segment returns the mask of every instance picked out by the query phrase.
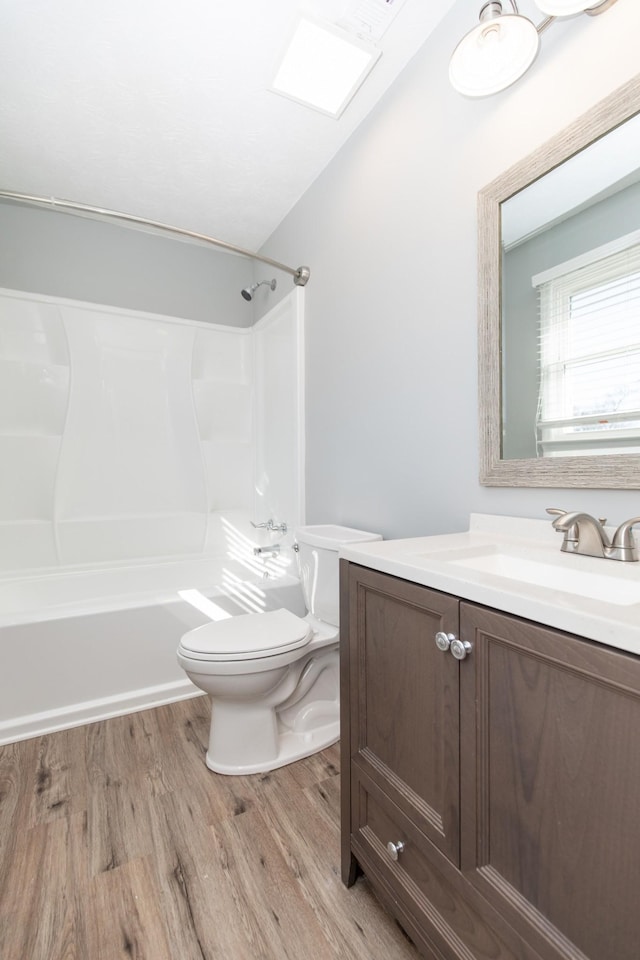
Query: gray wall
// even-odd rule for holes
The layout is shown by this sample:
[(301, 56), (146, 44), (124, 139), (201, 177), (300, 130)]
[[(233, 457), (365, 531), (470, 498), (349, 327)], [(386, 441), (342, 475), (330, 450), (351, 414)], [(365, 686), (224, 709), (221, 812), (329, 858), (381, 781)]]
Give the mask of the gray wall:
[(537, 410), (539, 381), (538, 354), (538, 291), (531, 285), (532, 276), (640, 228), (640, 183), (632, 185), (553, 226), (512, 249), (504, 256), (503, 283), (503, 353), (508, 359), (503, 385), (504, 423), (503, 456), (508, 459), (536, 457), (535, 423)]
[(256, 303), (246, 303), (240, 294), (241, 289), (253, 281), (254, 269), (252, 261), (207, 247), (128, 227), (51, 210), (0, 202), (0, 287), (167, 315), (186, 319), (244, 327), (252, 325)]
[(378, 106), (276, 230), (263, 250), (278, 260), (309, 263), (313, 275), (307, 288), (307, 498), (309, 522), (340, 522), (382, 532), (386, 536), (407, 536), (466, 529), (470, 511), (540, 517), (546, 505), (585, 509), (616, 521), (640, 513), (640, 491), (562, 491), (482, 488), (478, 481), (476, 290), (476, 199), (478, 190), (636, 73), (640, 4), (623, 0), (601, 17), (579, 17), (556, 23), (542, 36), (542, 52), (526, 78), (496, 97), (473, 101), (457, 95), (447, 83), (448, 55), (463, 34), (474, 25), (479, 4), (460, 0)]

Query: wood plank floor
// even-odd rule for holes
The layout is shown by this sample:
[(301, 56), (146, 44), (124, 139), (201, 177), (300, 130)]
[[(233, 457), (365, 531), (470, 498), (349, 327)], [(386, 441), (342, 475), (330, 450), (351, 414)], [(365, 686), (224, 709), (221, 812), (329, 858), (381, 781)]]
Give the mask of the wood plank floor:
[(377, 902), (363, 877), (348, 891), (339, 880), (339, 758), (337, 746), (269, 774), (228, 778), (208, 771), (204, 762), (209, 723), (208, 698), (198, 698), (0, 747), (0, 958), (8, 960), (285, 960), (311, 957), (315, 960), (417, 960), (417, 950)]

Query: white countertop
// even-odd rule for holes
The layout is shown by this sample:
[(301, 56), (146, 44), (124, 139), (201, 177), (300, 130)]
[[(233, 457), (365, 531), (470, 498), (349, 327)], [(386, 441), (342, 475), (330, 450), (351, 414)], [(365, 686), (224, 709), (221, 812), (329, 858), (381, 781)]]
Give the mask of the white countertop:
[(640, 562), (625, 562), (561, 553), (562, 536), (553, 529), (550, 521), (477, 514), (471, 514), (468, 532), (419, 538), (358, 543), (341, 547), (339, 556), (350, 561), (484, 605), (640, 655)]

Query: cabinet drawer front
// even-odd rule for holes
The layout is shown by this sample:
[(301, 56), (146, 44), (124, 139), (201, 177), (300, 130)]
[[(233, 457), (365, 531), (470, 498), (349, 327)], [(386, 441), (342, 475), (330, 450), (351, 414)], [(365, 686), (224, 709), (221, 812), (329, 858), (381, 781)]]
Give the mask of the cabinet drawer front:
[(481, 608), (462, 603), (462, 634), (473, 646), (473, 657), (461, 672), (463, 780), (463, 874), (547, 960), (637, 960), (640, 955), (640, 912), (638, 908), (638, 879), (640, 868), (640, 830), (637, 823), (640, 792), (640, 659), (575, 637)]
[(458, 601), (446, 595), (386, 575), (351, 565), (349, 585), (351, 756), (374, 779), (452, 861), (459, 864), (459, 664), (450, 653), (439, 650), (434, 640), (438, 631), (456, 633), (458, 624)]
[[(352, 847), (372, 883), (381, 882), (391, 894), (392, 900), (399, 902), (426, 937), (445, 957), (460, 960), (532, 960), (537, 956), (512, 935), (513, 942), (509, 943), (489, 927), (481, 899), (476, 896), (477, 905), (470, 905), (466, 883), (459, 873), (402, 812), (367, 776), (356, 772), (353, 782)], [(390, 843), (402, 848), (395, 860), (387, 847)]]

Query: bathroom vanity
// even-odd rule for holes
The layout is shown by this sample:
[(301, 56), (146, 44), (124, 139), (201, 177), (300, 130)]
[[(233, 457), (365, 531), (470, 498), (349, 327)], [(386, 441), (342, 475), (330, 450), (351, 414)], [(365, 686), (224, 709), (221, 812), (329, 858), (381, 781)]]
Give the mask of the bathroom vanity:
[(560, 554), (560, 540), (547, 523), (475, 515), (468, 533), (355, 546), (341, 551), (342, 791), (342, 863), (344, 883), (351, 885), (362, 869), (387, 908), (394, 914), (426, 957), (484, 960), (638, 960), (640, 940), (638, 881), (640, 868), (640, 565)]

